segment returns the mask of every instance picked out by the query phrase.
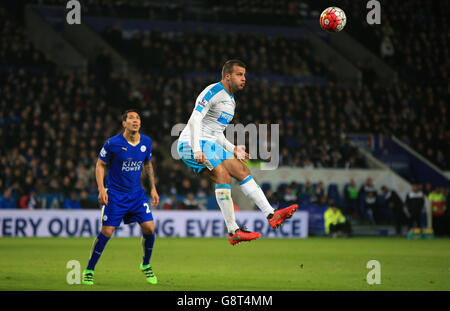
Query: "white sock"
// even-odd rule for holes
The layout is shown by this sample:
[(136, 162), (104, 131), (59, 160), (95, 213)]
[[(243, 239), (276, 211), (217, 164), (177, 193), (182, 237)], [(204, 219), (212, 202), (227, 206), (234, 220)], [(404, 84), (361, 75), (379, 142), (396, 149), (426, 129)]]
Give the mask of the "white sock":
[(260, 210), (264, 213), (265, 217), (269, 215), (274, 213), (274, 208), (270, 204), (261, 188), (257, 184), (251, 175), (240, 182), (238, 182), (243, 192), (247, 197), (251, 198)]
[(220, 208), (226, 224), (228, 232), (233, 234), (239, 228), (235, 220), (234, 207), (231, 195), (231, 185), (227, 184), (218, 184), (216, 186), (215, 193), (217, 202)]

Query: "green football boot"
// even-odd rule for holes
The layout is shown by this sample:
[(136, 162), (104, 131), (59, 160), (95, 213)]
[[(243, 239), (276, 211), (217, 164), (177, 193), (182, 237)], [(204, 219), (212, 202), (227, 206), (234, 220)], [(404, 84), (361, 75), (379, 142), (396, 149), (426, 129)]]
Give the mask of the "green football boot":
[(157, 284), (157, 278), (154, 274), (150, 265), (151, 264), (145, 265), (144, 266), (141, 262), (140, 266), (140, 270), (145, 274), (147, 282), (151, 284)]
[(94, 283), (94, 270), (88, 270), (86, 268), (83, 272), (83, 279), (82, 284), (85, 285), (93, 285)]

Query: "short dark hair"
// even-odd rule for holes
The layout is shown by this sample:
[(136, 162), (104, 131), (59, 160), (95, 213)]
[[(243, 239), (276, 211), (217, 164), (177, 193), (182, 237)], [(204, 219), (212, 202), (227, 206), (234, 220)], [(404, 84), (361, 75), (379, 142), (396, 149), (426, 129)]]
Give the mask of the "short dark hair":
[(237, 59), (232, 59), (227, 61), (226, 61), (222, 68), (222, 78), (224, 78), (226, 74), (230, 74), (233, 72), (233, 68), (235, 65), (241, 67), (246, 68), (246, 64), (241, 61)]
[(126, 121), (128, 113), (133, 112), (137, 113), (140, 117), (140, 114), (138, 110), (136, 109), (129, 109), (125, 111), (124, 111), (122, 115), (121, 116), (122, 121)]

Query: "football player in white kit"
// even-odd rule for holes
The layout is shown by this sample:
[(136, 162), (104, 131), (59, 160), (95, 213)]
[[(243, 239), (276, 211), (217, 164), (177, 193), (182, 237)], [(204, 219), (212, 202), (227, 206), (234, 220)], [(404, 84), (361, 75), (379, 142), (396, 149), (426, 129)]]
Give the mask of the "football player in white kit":
[(249, 154), (245, 152), (245, 146), (236, 146), (226, 139), (223, 132), (234, 116), (235, 106), (234, 94), (244, 88), (246, 81), (246, 67), (244, 63), (238, 60), (227, 60), (222, 69), (222, 80), (206, 87), (197, 98), (193, 111), (186, 126), (179, 136), (177, 149), (182, 160), (197, 174), (203, 174), (216, 184), (215, 189), (216, 199), (224, 218), (227, 227), (229, 243), (233, 245), (243, 241), (248, 241), (259, 238), (261, 234), (257, 232), (250, 232), (243, 228), (239, 228), (235, 220), (234, 209), (231, 193), (231, 176), (237, 180), (244, 194), (252, 200), (265, 215), (272, 229), (278, 227), (298, 209), (297, 204), (278, 210), (274, 210), (266, 198), (264, 193), (252, 177), (250, 171), (243, 163), (249, 158)]

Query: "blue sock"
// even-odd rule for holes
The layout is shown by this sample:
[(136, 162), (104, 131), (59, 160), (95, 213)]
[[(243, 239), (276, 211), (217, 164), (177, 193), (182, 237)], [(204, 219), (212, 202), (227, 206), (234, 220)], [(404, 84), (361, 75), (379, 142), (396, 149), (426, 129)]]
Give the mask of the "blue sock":
[(106, 245), (106, 244), (110, 238), (107, 237), (101, 233), (99, 233), (99, 234), (94, 242), (90, 259), (88, 263), (87, 270), (94, 270), (97, 263)]
[(143, 265), (147, 265), (149, 264), (152, 253), (154, 243), (155, 239), (155, 235), (153, 234), (150, 235), (144, 234), (143, 235), (142, 245), (144, 254), (143, 259)]

